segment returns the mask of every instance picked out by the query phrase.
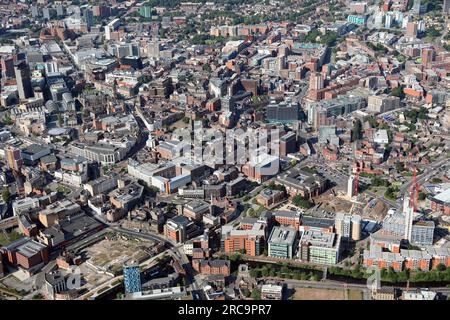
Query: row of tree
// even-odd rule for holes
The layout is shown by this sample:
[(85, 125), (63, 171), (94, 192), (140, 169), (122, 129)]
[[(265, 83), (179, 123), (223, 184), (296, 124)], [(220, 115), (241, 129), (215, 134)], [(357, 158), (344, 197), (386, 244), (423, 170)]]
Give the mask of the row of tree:
[[(391, 268), (384, 268), (380, 270), (381, 281), (392, 283), (404, 283), (408, 281), (413, 282), (439, 282), (446, 283), (450, 282), (450, 268), (446, 268), (446, 265), (440, 264), (434, 270), (428, 271), (415, 271), (413, 272), (408, 269), (398, 272)], [(372, 273), (360, 268), (358, 264), (355, 269), (351, 270), (338, 267), (332, 267), (328, 268), (328, 274), (347, 277), (355, 279), (367, 279)]]
[(274, 277), (291, 279), (300, 280), (304, 280), (319, 281), (321, 277), (320, 276), (319, 271), (307, 270), (291, 267), (284, 265), (277, 265), (267, 264), (260, 268), (254, 268), (250, 270), (250, 275), (255, 278), (266, 277)]

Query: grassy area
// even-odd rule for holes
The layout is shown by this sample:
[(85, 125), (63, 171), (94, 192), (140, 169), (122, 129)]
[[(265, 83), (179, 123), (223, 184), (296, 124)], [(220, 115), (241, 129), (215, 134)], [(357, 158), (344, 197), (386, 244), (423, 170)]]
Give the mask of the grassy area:
[(115, 281), (110, 285), (114, 287), (115, 286), (123, 282), (121, 281), (123, 280), (119, 279)]
[(371, 187), (370, 186), (369, 191), (372, 192), (378, 196), (381, 196), (386, 192), (387, 188), (383, 187)]
[(362, 300), (363, 296), (362, 291), (349, 289), (345, 290), (330, 289), (310, 288), (296, 288), (294, 293), (293, 300)]
[(363, 292), (359, 290), (357, 290), (347, 289), (347, 300), (363, 300)]
[(86, 295), (84, 299), (85, 300), (89, 300), (93, 295), (93, 293), (90, 293)]
[(306, 166), (304, 167), (302, 167), (301, 170), (309, 173), (314, 174), (318, 173), (318, 172), (314, 167)]
[(56, 188), (56, 190), (57, 192), (65, 194), (69, 194), (71, 191), (71, 189), (67, 187), (60, 185)]
[(264, 210), (266, 210), (263, 206), (259, 205), (258, 209), (250, 208), (246, 211), (246, 216), (253, 217), (259, 217)]
[(15, 231), (11, 231), (13, 232), (6, 233), (4, 232), (0, 232), (0, 244), (1, 246), (5, 246), (23, 237), (22, 235)]
[(26, 295), (27, 293), (26, 291), (22, 290), (20, 290), (20, 291), (13, 288), (5, 287), (4, 283), (3, 285), (2, 283), (0, 286), (0, 292), (10, 296), (14, 296), (15, 297), (20, 298)]
[(111, 289), (111, 287), (109, 286), (107, 286), (97, 291), (97, 295), (101, 295), (100, 294), (105, 292), (106, 291)]
[(295, 293), (293, 299), (296, 300), (345, 300), (345, 295), (343, 290), (326, 289), (312, 288), (296, 288)]

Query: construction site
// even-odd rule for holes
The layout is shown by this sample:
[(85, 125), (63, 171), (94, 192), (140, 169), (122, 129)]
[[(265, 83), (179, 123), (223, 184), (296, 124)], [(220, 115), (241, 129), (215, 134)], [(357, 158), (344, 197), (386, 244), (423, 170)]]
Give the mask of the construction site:
[(369, 220), (382, 220), (390, 207), (385, 203), (377, 200), (370, 196), (365, 194), (361, 194), (355, 199), (351, 199), (341, 196), (334, 196), (330, 194), (323, 194), (316, 198), (315, 199), (316, 206), (307, 211), (308, 214), (313, 215), (323, 215), (327, 212), (349, 212), (349, 213), (361, 215), (362, 218)]
[(87, 256), (86, 264), (95, 270), (113, 275), (119, 274), (123, 267), (123, 265), (130, 261), (142, 262), (154, 255), (152, 249), (155, 245), (155, 241), (132, 238), (120, 234), (114, 233), (105, 237), (105, 239), (98, 242), (85, 249), (83, 253)]

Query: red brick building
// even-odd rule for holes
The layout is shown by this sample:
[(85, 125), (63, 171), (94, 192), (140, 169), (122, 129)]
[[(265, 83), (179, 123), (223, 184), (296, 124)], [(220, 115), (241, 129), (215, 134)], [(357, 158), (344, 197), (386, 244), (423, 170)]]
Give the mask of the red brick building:
[(433, 197), (430, 202), (431, 206), (431, 209), (436, 212), (441, 212), (445, 214), (446, 215), (450, 215), (450, 189), (448, 189)]
[(418, 250), (403, 250), (402, 248), (401, 252), (402, 256), (406, 259), (404, 263), (405, 269), (415, 270), (428, 271), (430, 270), (431, 257), (428, 253)]
[(24, 269), (28, 271), (33, 271), (29, 269), (37, 268), (44, 265), (49, 262), (49, 255), (48, 251), (47, 246), (35, 241), (28, 238), (22, 238), (1, 249), (1, 253), (4, 258), (4, 261), (14, 266), (22, 267)]
[(220, 106), (220, 99), (218, 98), (214, 98), (210, 100), (206, 103), (206, 109), (210, 110), (211, 111), (215, 111), (219, 110)]
[(335, 161), (338, 160), (339, 153), (337, 148), (325, 147), (322, 150), (323, 157), (327, 160), (331, 161)]
[(450, 266), (450, 248), (430, 248), (424, 251), (418, 250), (400, 250), (400, 253), (384, 252), (381, 247), (375, 246), (370, 250), (365, 250), (363, 260), (364, 266), (369, 267), (376, 264), (378, 267), (387, 269), (391, 267), (396, 271), (401, 271), (405, 269), (413, 270), (428, 271), (435, 268), (441, 264), (447, 267)]
[(192, 255), (193, 259), (204, 259), (209, 257), (209, 249), (195, 248), (193, 248), (192, 251)]
[(267, 224), (265, 223), (257, 222), (245, 223), (245, 221), (236, 226), (224, 226), (222, 229), (222, 236), (221, 243), (222, 251), (226, 253), (234, 253), (244, 251), (247, 255), (254, 256), (258, 256), (263, 253), (265, 241)]
[(192, 262), (194, 270), (195, 270), (199, 273), (205, 275), (218, 275), (229, 276), (230, 274), (230, 261), (226, 260), (212, 260), (198, 259), (194, 259)]
[(441, 264), (446, 266), (447, 268), (450, 267), (450, 248), (430, 248), (432, 249), (428, 249), (428, 253), (431, 257), (431, 268), (434, 269), (439, 265)]
[(275, 221), (281, 225), (288, 225), (293, 226), (298, 232), (300, 225), (300, 214), (296, 212), (292, 211), (273, 211), (272, 213), (272, 217), (274, 221)]
[(266, 207), (269, 207), (275, 204), (277, 204), (281, 202), (285, 197), (285, 193), (283, 191), (277, 190), (265, 189), (258, 194), (256, 198), (257, 202), (262, 205)]

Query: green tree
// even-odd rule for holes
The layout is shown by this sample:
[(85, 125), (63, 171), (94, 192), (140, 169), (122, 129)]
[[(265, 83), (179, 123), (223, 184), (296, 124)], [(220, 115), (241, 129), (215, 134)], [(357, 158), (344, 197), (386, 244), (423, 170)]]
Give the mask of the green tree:
[(306, 172), (314, 174), (318, 173), (316, 169), (312, 167), (306, 166), (302, 168), (301, 169), (301, 170)]
[(210, 65), (209, 64), (205, 64), (202, 66), (202, 70), (207, 72), (210, 73), (212, 72), (212, 69)]
[(235, 253), (231, 255), (230, 255), (229, 259), (231, 260), (229, 261), (235, 262), (240, 260), (241, 258), (240, 254), (239, 253)]
[(8, 203), (10, 201), (11, 195), (8, 187), (7, 187), (3, 189), (2, 194), (2, 200), (6, 203)]
[(286, 266), (282, 266), (281, 269), (281, 273), (286, 274), (290, 272), (289, 268)]
[(301, 195), (296, 195), (292, 198), (292, 202), (297, 206), (306, 209), (310, 209), (308, 208), (312, 207), (312, 203), (309, 200), (305, 199), (302, 198)]
[(257, 213), (253, 208), (249, 208), (247, 211), (246, 215), (250, 217), (257, 217)]
[(152, 79), (150, 75), (143, 75), (140, 79), (141, 82), (147, 84), (145, 83), (149, 83), (151, 80)]
[(426, 199), (426, 193), (422, 191), (420, 191), (419, 194), (418, 199), (422, 201)]
[(254, 289), (251, 294), (251, 297), (255, 300), (261, 300), (261, 293), (259, 289)]
[(6, 125), (12, 125), (13, 123), (13, 122), (9, 114), (10, 113), (6, 113), (3, 119), (3, 123)]
[(399, 86), (401, 87), (397, 87), (393, 89), (392, 88), (391, 95), (393, 96), (400, 97), (398, 98), (403, 99), (404, 96), (403, 87)]
[(120, 293), (117, 293), (116, 298), (118, 300), (120, 300), (124, 298), (124, 294), (122, 292), (118, 292)]
[(371, 127), (373, 128), (377, 128), (378, 124), (374, 116), (370, 116), (368, 119), (368, 121)]
[(162, 28), (160, 28), (158, 34), (159, 32), (159, 37), (162, 38), (166, 38), (166, 29)]
[(440, 272), (445, 271), (447, 270), (447, 269), (445, 265), (441, 263), (438, 265), (437, 264), (436, 270), (438, 271), (442, 271)]
[(261, 277), (261, 271), (258, 269), (254, 269), (250, 270), (250, 276), (254, 278), (258, 278)]
[(241, 290), (242, 294), (247, 298), (250, 297), (251, 293), (247, 288), (245, 288)]
[(393, 186), (389, 186), (391, 187), (388, 187), (384, 194), (385, 197), (389, 199), (394, 201), (397, 200), (397, 194), (398, 188)]
[(166, 208), (166, 212), (169, 213), (173, 211), (174, 207), (174, 205), (170, 203), (168, 204), (167, 204)]
[(312, 281), (319, 281), (319, 279), (318, 275), (314, 274), (310, 277), (311, 282)]
[(59, 127), (62, 127), (63, 125), (63, 117), (61, 113), (59, 113), (57, 117), (57, 119)]
[(428, 36), (432, 38), (435, 38), (440, 36), (441, 34), (441, 32), (434, 27), (432, 26), (428, 28), (427, 28), (426, 32), (426, 36)]
[(400, 162), (396, 162), (396, 171), (399, 172), (403, 172), (405, 170), (404, 163)]
[(321, 36), (320, 38), (321, 38), (320, 42), (323, 44), (327, 45), (328, 47), (333, 46), (338, 38), (338, 36), (336, 32), (327, 32), (326, 34)]
[(352, 139), (352, 141), (360, 140), (362, 137), (362, 124), (360, 120), (358, 119), (357, 119), (354, 124), (351, 135)]
[(304, 273), (301, 273), (300, 278), (300, 280), (308, 280), (309, 278), (308, 274)]
[(42, 300), (45, 298), (41, 295), (43, 294), (38, 293), (38, 294), (33, 295), (32, 300)]
[(184, 123), (189, 124), (190, 120), (190, 118), (188, 117), (184, 117), (183, 120)]

